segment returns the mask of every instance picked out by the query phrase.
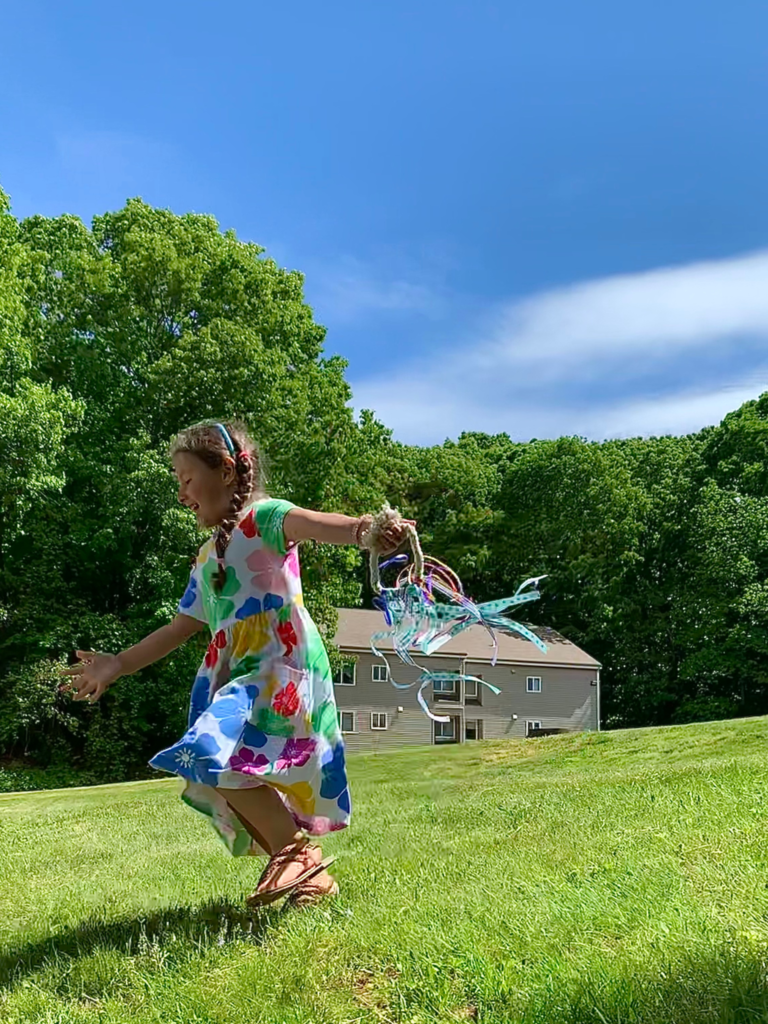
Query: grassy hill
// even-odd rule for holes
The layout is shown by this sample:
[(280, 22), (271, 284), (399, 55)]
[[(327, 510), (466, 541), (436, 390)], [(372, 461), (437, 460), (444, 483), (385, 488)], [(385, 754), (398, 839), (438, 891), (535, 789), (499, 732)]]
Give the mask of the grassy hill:
[(230, 859), (206, 823), (179, 802), (176, 780), (0, 796), (0, 1019), (5, 1024), (245, 1024), (468, 1021), (555, 1024), (748, 1022), (768, 1020), (768, 720), (759, 719), (654, 730), (564, 736), (516, 743), (483, 743), (350, 758), (355, 814), (353, 827), (326, 844), (337, 856), (342, 896), (331, 905), (302, 912), (272, 909), (251, 918), (242, 912), (242, 897), (253, 887), (261, 862)]

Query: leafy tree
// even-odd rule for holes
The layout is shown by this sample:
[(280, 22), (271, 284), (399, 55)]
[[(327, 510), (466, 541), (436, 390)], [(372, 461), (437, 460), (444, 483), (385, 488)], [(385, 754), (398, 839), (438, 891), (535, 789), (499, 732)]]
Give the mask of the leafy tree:
[(687, 637), (686, 656), (681, 665), (681, 675), (690, 683), (686, 698), (677, 713), (678, 718), (698, 717), (710, 704), (730, 713), (753, 714), (768, 711), (768, 475), (765, 467), (768, 456), (768, 393), (727, 415), (721, 425), (703, 433), (701, 467), (697, 475), (698, 499), (686, 522), (689, 538), (689, 586), (681, 610), (680, 627)]
[[(58, 410), (65, 397), (81, 417), (61, 454), (59, 477), (41, 479), (24, 543), (16, 549), (13, 571), (18, 582), (0, 637), (8, 686), (23, 690), (24, 663), (78, 647), (119, 648), (168, 620), (185, 585), (190, 558), (200, 540), (192, 516), (178, 505), (165, 453), (169, 439), (182, 426), (205, 417), (240, 417), (251, 423), (263, 447), (274, 491), (310, 507), (349, 509), (384, 499), (384, 475), (376, 468), (389, 441), (387, 433), (369, 416), (358, 427), (351, 413), (342, 360), (322, 358), (323, 331), (302, 299), (302, 275), (282, 270), (258, 247), (221, 232), (212, 217), (175, 215), (132, 199), (122, 211), (96, 218), (90, 230), (75, 217), (33, 218), (6, 230), (29, 268), (22, 301), (13, 314), (26, 333), (30, 377), (21, 396), (48, 396)], [(74, 708), (79, 727), (65, 737), (76, 753), (93, 763), (110, 751), (105, 773), (145, 761), (158, 736), (180, 729), (197, 652), (193, 645), (159, 665), (118, 685), (99, 709)], [(355, 552), (307, 550), (304, 557), (308, 604), (319, 622), (332, 634), (336, 605), (354, 603), (361, 593)], [(40, 728), (38, 758), (51, 750), (50, 738)], [(54, 501), (39, 489), (64, 484)], [(49, 444), (56, 431), (38, 415)], [(27, 411), (20, 410), (18, 420), (29, 434)], [(2, 265), (11, 273), (15, 266), (6, 254)]]
[[(0, 754), (79, 764), (90, 780), (142, 773), (161, 736), (169, 739), (183, 728), (191, 678), (200, 656), (200, 638), (139, 676), (123, 680), (94, 708), (72, 704), (55, 693), (56, 666), (74, 647), (122, 648), (168, 620), (185, 585), (191, 557), (201, 539), (192, 516), (179, 506), (165, 451), (174, 432), (199, 418), (244, 418), (261, 443), (271, 491), (310, 507), (356, 513), (389, 500), (417, 519), (424, 546), (458, 571), (469, 593), (480, 600), (512, 592), (526, 576), (548, 574), (541, 603), (528, 608), (531, 619), (554, 626), (603, 662), (605, 724), (627, 726), (768, 711), (768, 394), (696, 435), (593, 443), (572, 437), (524, 443), (474, 432), (429, 449), (398, 444), (370, 412), (354, 422), (343, 360), (323, 355), (324, 332), (303, 299), (303, 277), (279, 268), (258, 246), (221, 231), (212, 217), (157, 210), (136, 199), (86, 225), (73, 216), (16, 221), (0, 191), (0, 687)], [(306, 545), (302, 553), (308, 605), (328, 637), (335, 627), (335, 607), (369, 599), (362, 559), (351, 549)]]

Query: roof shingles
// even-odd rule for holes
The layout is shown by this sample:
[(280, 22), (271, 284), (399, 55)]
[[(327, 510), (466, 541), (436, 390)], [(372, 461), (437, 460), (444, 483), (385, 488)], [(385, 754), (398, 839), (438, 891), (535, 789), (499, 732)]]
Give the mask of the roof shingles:
[[(585, 668), (600, 668), (599, 662), (551, 628), (536, 625), (526, 624), (532, 630), (538, 634), (548, 647), (547, 654), (543, 653), (532, 643), (521, 638), (496, 630), (498, 643), (498, 662), (505, 663), (567, 665)], [(380, 612), (372, 610), (338, 608), (339, 620), (335, 643), (342, 650), (353, 652), (370, 650), (371, 637), (374, 633), (386, 630), (386, 624)], [(449, 641), (439, 649), (440, 654), (464, 658), (473, 662), (491, 662), (493, 649), (488, 632), (481, 626), (475, 625), (467, 628), (457, 637)], [(385, 649), (392, 649), (391, 641), (387, 640), (376, 645)]]

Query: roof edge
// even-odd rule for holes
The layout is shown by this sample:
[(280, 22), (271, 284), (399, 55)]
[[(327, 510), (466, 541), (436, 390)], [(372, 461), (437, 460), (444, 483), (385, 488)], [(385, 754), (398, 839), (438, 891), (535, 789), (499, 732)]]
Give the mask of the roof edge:
[[(546, 661), (547, 667), (566, 668), (602, 668), (602, 664), (594, 660), (588, 662), (580, 663), (571, 661), (563, 662)], [(468, 656), (465, 652), (442, 652), (438, 650), (432, 655), (420, 655), (425, 657), (463, 658), (474, 663), (483, 663), (483, 659)], [(530, 665), (535, 666), (537, 663), (524, 659), (510, 659), (498, 658), (495, 665)], [(369, 646), (337, 645), (340, 650), (355, 653), (362, 653), (375, 654)], [(395, 655), (396, 651), (386, 648), (386, 653)], [(419, 654), (417, 647), (409, 649), (415, 653)]]

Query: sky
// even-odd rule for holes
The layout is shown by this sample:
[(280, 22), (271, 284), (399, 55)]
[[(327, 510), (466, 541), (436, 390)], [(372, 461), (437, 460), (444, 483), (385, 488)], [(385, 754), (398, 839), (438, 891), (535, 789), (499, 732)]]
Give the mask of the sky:
[(632, 5), (599, 0), (347, 2), (272, 4), (132, 0), (131, 4), (21, 0), (3, 8), (0, 71), (0, 179), (17, 215), (75, 213), (86, 221), (137, 194), (156, 206), (210, 213), (242, 238), (260, 243), (281, 265), (304, 272), (306, 299), (328, 331), (325, 352), (346, 358), (355, 409), (371, 408), (401, 441), (430, 445), (469, 430), (508, 433), (517, 440), (574, 434), (595, 438), (695, 431), (768, 389), (768, 7), (763, 0), (654, 0)]

